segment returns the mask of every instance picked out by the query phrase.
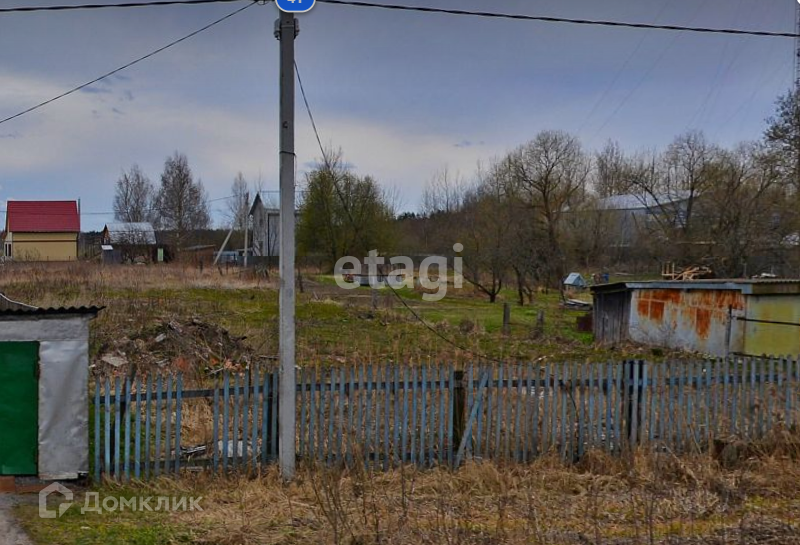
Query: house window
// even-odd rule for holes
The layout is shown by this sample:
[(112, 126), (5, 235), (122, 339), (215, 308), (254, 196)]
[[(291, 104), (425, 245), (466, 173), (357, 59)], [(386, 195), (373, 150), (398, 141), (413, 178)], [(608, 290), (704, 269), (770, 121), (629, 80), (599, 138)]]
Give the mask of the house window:
[(4, 248), (4, 255), (7, 257), (11, 257), (12, 253), (12, 244), (10, 243), (5, 243)]

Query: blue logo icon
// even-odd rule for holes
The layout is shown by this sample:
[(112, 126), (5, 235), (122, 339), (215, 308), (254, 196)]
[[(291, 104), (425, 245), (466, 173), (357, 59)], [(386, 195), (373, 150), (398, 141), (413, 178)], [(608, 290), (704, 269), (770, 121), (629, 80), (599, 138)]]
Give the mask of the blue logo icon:
[(307, 12), (313, 8), (316, 0), (276, 0), (279, 9), (285, 12), (298, 13), (303, 13)]

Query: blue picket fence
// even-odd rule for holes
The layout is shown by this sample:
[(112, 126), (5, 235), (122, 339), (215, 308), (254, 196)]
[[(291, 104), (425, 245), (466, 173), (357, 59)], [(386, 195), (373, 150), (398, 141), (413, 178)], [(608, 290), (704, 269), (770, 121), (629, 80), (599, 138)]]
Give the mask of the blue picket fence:
[[(304, 368), (298, 371), (296, 449), (300, 463), (355, 464), (386, 469), (402, 464), (457, 467), (469, 459), (524, 463), (551, 452), (573, 462), (594, 448), (617, 454), (643, 445), (675, 451), (702, 450), (719, 438), (759, 439), (778, 426), (793, 428), (798, 422), (800, 367), (794, 358), (732, 358), (687, 362), (651, 363), (640, 361), (609, 363), (466, 365), (359, 365), (336, 368)], [(222, 372), (214, 389), (184, 390), (182, 376), (100, 379), (94, 385), (94, 478), (140, 479), (187, 470), (252, 471), (275, 460), (278, 452), (278, 373), (255, 367), (247, 372)]]

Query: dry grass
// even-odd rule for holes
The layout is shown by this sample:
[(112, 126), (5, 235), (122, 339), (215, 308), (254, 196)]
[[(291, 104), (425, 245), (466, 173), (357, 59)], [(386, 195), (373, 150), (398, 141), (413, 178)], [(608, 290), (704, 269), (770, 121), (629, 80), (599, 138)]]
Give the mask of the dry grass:
[[(641, 453), (626, 459), (611, 458), (601, 452), (592, 452), (574, 467), (546, 457), (528, 466), (471, 464), (454, 473), (446, 470), (420, 471), (410, 467), (375, 473), (360, 467), (342, 470), (303, 466), (295, 483), (284, 485), (273, 467), (258, 476), (218, 476), (186, 474), (179, 480), (161, 480), (134, 486), (133, 494), (204, 496), (202, 512), (171, 513), (165, 522), (192, 542), (229, 544), (328, 543), (354, 545), (381, 544), (596, 544), (707, 543), (711, 544), (800, 543), (796, 514), (800, 505), (800, 471), (797, 438), (780, 430), (760, 444), (719, 444), (712, 454), (679, 458), (667, 452)], [(22, 301), (44, 306), (92, 304), (109, 306), (95, 324), (93, 342), (98, 352), (111, 336), (145, 327), (161, 314), (212, 316), (242, 335), (272, 327), (275, 311), (274, 290), (261, 279), (181, 267), (99, 267), (88, 263), (61, 266), (19, 265), (0, 267), (0, 290)], [(419, 324), (401, 321), (402, 311), (382, 310), (369, 317), (348, 302), (309, 294), (301, 309), (300, 356), (370, 360), (394, 353), (397, 359), (429, 355), (439, 348)], [(199, 404), (183, 418), (187, 435), (200, 444), (210, 440), (208, 408)], [(69, 523), (80, 529), (86, 522), (80, 516), (43, 522), (30, 508), (31, 531), (50, 529)], [(463, 326), (469, 335), (504, 346), (510, 341), (474, 322)], [(457, 315), (429, 310), (431, 321), (448, 328), (447, 335), (459, 335)], [(62, 543), (127, 543), (98, 537), (94, 542), (74, 535), (66, 526)], [(274, 339), (262, 334), (256, 349), (261, 354), (275, 353)], [(139, 529), (154, 522), (145, 517), (123, 522)], [(101, 526), (118, 526), (127, 532), (119, 520), (107, 519)], [(119, 487), (109, 484), (100, 492), (112, 495)], [(463, 302), (463, 314), (473, 313), (472, 302)]]
[[(201, 272), (197, 267), (177, 264), (158, 266), (104, 266), (89, 262), (70, 263), (7, 263), (0, 265), (0, 286), (15, 285), (47, 286), (48, 290), (32, 290), (30, 294), (32, 298), (39, 299), (46, 293), (69, 291), (74, 297), (83, 296), (84, 300), (95, 301), (96, 297), (109, 289), (123, 289), (139, 291), (154, 287), (169, 288), (239, 288), (276, 287), (275, 283), (257, 275), (241, 273), (236, 269), (213, 268), (207, 267)], [(43, 302), (36, 303), (45, 306)]]
[(285, 485), (274, 466), (257, 475), (186, 474), (179, 478), (122, 485), (108, 482), (100, 490), (101, 496), (201, 497), (202, 512), (78, 514), (75, 505), (62, 519), (40, 520), (36, 505), (21, 506), (17, 512), (37, 543), (83, 544), (172, 543), (239, 545), (271, 544), (414, 545), (442, 544), (629, 545), (649, 544), (720, 545), (800, 544), (800, 528), (796, 515), (800, 506), (800, 471), (795, 450), (793, 457), (768, 442), (757, 447), (762, 456), (740, 459), (735, 465), (725, 469), (712, 455), (677, 457), (668, 452), (654, 453), (639, 452), (622, 460), (601, 452), (591, 452), (578, 465), (568, 466), (553, 458), (543, 458), (529, 465), (468, 464), (457, 472), (440, 469), (421, 471), (408, 466), (385, 472), (370, 472), (359, 466), (349, 469), (302, 466), (295, 481)]
[[(648, 349), (641, 347), (598, 347), (593, 345), (589, 334), (576, 331), (575, 313), (560, 307), (558, 294), (539, 294), (533, 304), (523, 306), (511, 305), (511, 335), (502, 334), (502, 304), (492, 304), (472, 289), (452, 290), (442, 302), (423, 302), (420, 290), (402, 290), (403, 301), (414, 309), (436, 332), (423, 325), (390, 292), (380, 293), (378, 308), (373, 308), (370, 290), (341, 290), (330, 277), (305, 277), (305, 292), (297, 292), (297, 354), (300, 361), (333, 364), (356, 361), (398, 361), (436, 359), (460, 362), (473, 360), (475, 352), (492, 358), (536, 361), (595, 360), (653, 357)], [(277, 354), (278, 299), (274, 274), (270, 280), (253, 273), (205, 267), (204, 272), (194, 267), (175, 264), (152, 266), (105, 266), (94, 263), (48, 264), (0, 263), (0, 290), (16, 300), (42, 306), (101, 305), (106, 307), (92, 328), (92, 356), (106, 350), (111, 340), (131, 335), (158, 320), (199, 318), (206, 322), (226, 328), (234, 335), (247, 337), (255, 354), (271, 357)], [(534, 336), (536, 318), (543, 310), (547, 317), (544, 331)], [(507, 291), (500, 299), (513, 300), (513, 293)]]
[(146, 485), (147, 494), (202, 495), (204, 511), (173, 514), (173, 524), (194, 528), (194, 542), (236, 545), (292, 543), (376, 544), (536, 544), (767, 543), (800, 543), (796, 514), (800, 501), (800, 468), (791, 458), (770, 456), (740, 461), (737, 468), (723, 469), (717, 460), (706, 456), (678, 458), (668, 453), (638, 454), (624, 461), (599, 452), (589, 454), (578, 466), (566, 466), (553, 459), (542, 459), (529, 466), (498, 466), (484, 463), (468, 465), (457, 472), (442, 470), (421, 471), (407, 467), (388, 472), (370, 472), (359, 466), (350, 470), (304, 467), (295, 482), (284, 486), (274, 468), (258, 476), (219, 477), (196, 475), (178, 481), (164, 480)]

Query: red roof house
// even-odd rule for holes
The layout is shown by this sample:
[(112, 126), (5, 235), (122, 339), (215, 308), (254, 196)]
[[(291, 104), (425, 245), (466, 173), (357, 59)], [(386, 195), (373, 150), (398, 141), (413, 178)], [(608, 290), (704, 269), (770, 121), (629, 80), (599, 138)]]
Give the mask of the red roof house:
[(77, 201), (8, 201), (7, 208), (4, 241), (4, 257), (20, 261), (72, 261), (77, 259), (78, 236), (80, 231), (80, 218)]

